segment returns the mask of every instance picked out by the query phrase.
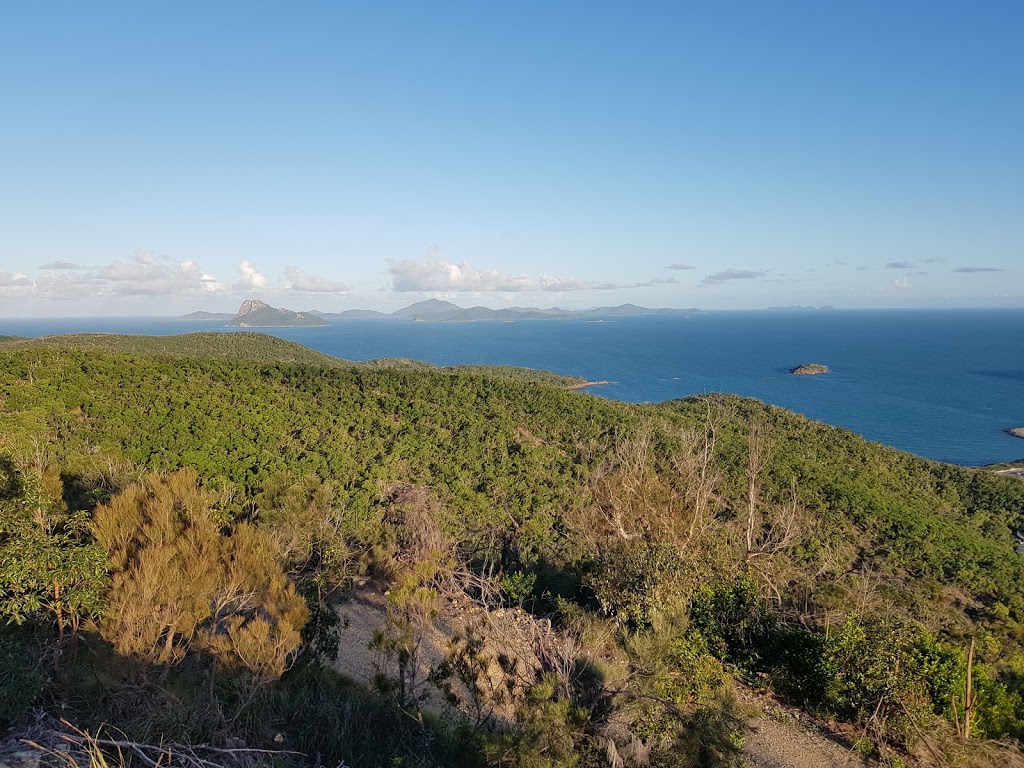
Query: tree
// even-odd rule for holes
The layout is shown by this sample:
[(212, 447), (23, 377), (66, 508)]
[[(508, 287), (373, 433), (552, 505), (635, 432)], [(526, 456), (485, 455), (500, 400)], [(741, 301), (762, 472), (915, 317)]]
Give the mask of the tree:
[(150, 477), (145, 484), (131, 487), (95, 511), (94, 526), (97, 539), (108, 549), (114, 571), (109, 606), (100, 625), (101, 633), (119, 652), (159, 664), (171, 664), (181, 660), (192, 649), (209, 651), (221, 665), (248, 670), (258, 683), (276, 679), (286, 670), (300, 643), (300, 632), (307, 618), (306, 605), (277, 563), (275, 542), (269, 535), (245, 523), (222, 530), (213, 505), (213, 496), (199, 487), (194, 472), (185, 469), (171, 475)]
[(103, 603), (102, 597), (106, 582), (107, 560), (101, 548), (92, 543), (86, 517), (81, 513), (70, 513), (62, 501), (50, 498), (42, 491), (40, 478), (33, 474), (23, 474), (9, 458), (0, 458), (0, 615), (17, 624), (50, 616), (62, 641), (68, 629), (74, 635), (83, 620), (98, 617)]

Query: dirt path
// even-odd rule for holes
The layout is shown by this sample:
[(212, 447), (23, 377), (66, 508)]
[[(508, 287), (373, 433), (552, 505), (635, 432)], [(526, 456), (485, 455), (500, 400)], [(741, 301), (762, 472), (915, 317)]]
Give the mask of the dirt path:
[(868, 760), (840, 742), (840, 738), (823, 730), (797, 709), (781, 705), (767, 697), (758, 695), (737, 683), (737, 696), (754, 714), (749, 723), (744, 752), (745, 763), (752, 768), (856, 768), (878, 765), (876, 761)]

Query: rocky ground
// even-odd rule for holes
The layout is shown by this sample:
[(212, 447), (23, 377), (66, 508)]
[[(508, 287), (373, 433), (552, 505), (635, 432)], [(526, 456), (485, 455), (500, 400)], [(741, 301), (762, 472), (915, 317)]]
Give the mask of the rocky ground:
[(766, 695), (758, 694), (737, 683), (737, 695), (751, 713), (744, 750), (744, 758), (750, 768), (849, 768), (878, 765), (877, 761), (866, 759), (858, 753), (839, 735), (831, 732), (797, 709), (783, 705)]
[[(875, 761), (866, 760), (839, 736), (817, 724), (798, 709), (781, 704), (769, 696), (756, 693), (743, 685), (737, 683), (737, 695), (750, 717), (743, 757), (751, 768), (850, 768), (877, 765)], [(367, 648), (374, 631), (380, 627), (387, 596), (380, 587), (370, 582), (353, 592), (353, 598), (338, 607), (346, 628), (342, 629), (342, 645), (344, 652), (338, 664), (339, 671), (356, 680), (369, 683), (380, 660)], [(425, 640), (422, 655), (425, 664), (434, 664), (444, 656), (456, 610), (443, 611), (435, 630)]]
[[(737, 683), (737, 696), (750, 718), (743, 757), (751, 768), (851, 768), (878, 764), (866, 760), (835, 734), (815, 723), (798, 709), (781, 704), (768, 696)], [(372, 581), (354, 589), (350, 598), (337, 607), (344, 626), (340, 629), (342, 650), (337, 666), (338, 670), (354, 680), (369, 684), (383, 659), (369, 648), (374, 632), (382, 626), (387, 594), (382, 586)], [(456, 626), (480, 612), (478, 607), (451, 601), (442, 612), (421, 648), (421, 662), (424, 668), (435, 665), (443, 658)], [(20, 741), (14, 734), (0, 741), (0, 768), (38, 768), (42, 753)], [(526, 641), (533, 633), (551, 631), (545, 626), (535, 627), (536, 621), (522, 611), (500, 611), (501, 616), (495, 617)], [(57, 724), (40, 724), (33, 732), (20, 735), (66, 749), (52, 728)], [(428, 696), (428, 704), (440, 704), (440, 696)]]

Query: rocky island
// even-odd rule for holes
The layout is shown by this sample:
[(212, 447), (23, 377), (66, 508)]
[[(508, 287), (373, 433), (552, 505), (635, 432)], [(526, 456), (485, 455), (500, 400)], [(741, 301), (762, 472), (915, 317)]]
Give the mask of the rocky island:
[(1008, 428), (1004, 430), (1006, 433), (1019, 438), (1024, 438), (1024, 427), (1015, 427), (1013, 428)]
[(829, 373), (830, 369), (824, 365), (816, 363), (806, 363), (790, 369), (790, 373), (794, 375), (819, 375)]
[(327, 320), (309, 313), (294, 311), (282, 308), (274, 308), (259, 300), (246, 300), (242, 304), (236, 315), (227, 322), (226, 327), (252, 328), (271, 327), (299, 327), (328, 326), (332, 324)]

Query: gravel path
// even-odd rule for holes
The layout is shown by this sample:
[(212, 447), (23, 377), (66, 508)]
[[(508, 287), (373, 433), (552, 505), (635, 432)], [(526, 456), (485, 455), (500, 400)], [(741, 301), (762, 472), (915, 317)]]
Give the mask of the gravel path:
[(781, 705), (765, 697), (757, 695), (737, 683), (737, 694), (740, 700), (756, 713), (749, 722), (744, 751), (745, 763), (752, 768), (860, 768), (879, 765), (876, 761), (866, 759), (840, 742), (839, 737), (823, 731), (797, 709)]

